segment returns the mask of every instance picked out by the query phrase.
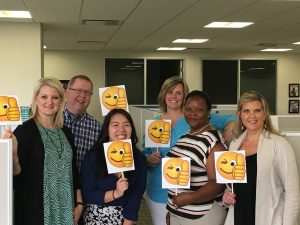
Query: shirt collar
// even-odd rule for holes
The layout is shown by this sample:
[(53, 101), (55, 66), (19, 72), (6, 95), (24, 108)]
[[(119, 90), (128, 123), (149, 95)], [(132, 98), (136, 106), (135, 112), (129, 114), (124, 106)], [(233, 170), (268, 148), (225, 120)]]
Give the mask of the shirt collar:
[(88, 113), (84, 112), (78, 115), (75, 115), (68, 110), (66, 106), (65, 105), (65, 109), (64, 112), (67, 118), (72, 120), (72, 121), (76, 120), (80, 120), (84, 118), (87, 114)]

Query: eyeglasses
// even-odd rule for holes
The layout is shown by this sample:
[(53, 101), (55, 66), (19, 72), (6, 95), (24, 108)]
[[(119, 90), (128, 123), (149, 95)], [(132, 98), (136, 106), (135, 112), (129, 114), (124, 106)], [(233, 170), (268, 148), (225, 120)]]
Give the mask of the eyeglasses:
[(84, 94), (86, 96), (90, 96), (94, 93), (91, 91), (81, 89), (67, 88), (73, 91), (77, 94), (79, 95)]

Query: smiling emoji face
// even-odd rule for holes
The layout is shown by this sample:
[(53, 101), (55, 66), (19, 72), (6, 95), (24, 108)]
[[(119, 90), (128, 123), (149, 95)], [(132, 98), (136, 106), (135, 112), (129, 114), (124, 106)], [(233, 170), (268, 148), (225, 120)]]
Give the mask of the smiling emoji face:
[(125, 166), (124, 158), (124, 154), (126, 153), (130, 153), (131, 152), (130, 148), (125, 148), (126, 142), (120, 141), (116, 141), (111, 144), (110, 145), (107, 150), (107, 158), (111, 165), (115, 166), (116, 167), (121, 168)]
[(216, 163), (216, 166), (219, 173), (223, 178), (230, 180), (234, 179), (234, 169), (237, 163), (237, 154), (239, 153), (229, 151), (220, 155)]
[(118, 93), (119, 88), (117, 87), (110, 87), (106, 89), (105, 90), (102, 95), (102, 102), (105, 107), (107, 110), (111, 110), (115, 108), (117, 108), (118, 98), (119, 98)]
[(156, 143), (160, 143), (162, 133), (164, 130), (164, 126), (166, 122), (162, 120), (156, 120), (154, 121), (149, 125), (148, 130), (148, 135), (151, 140)]
[(178, 185), (178, 182), (179, 174), (182, 170), (182, 163), (186, 160), (184, 160), (180, 158), (171, 158), (165, 163), (163, 169), (163, 173), (165, 180), (169, 183), (174, 185)]
[(7, 109), (8, 111), (9, 105), (9, 101), (8, 103), (9, 97), (5, 96), (0, 96), (0, 120), (8, 120)]

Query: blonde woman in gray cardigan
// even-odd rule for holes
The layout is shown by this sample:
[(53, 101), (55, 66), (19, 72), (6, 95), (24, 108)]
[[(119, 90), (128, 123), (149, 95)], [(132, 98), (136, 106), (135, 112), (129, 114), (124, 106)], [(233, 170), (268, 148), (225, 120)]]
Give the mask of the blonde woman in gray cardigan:
[(242, 95), (238, 103), (237, 118), (237, 132), (240, 136), (230, 144), (230, 151), (242, 149), (246, 151), (246, 160), (247, 180), (247, 184), (234, 184), (234, 194), (229, 190), (224, 193), (223, 198), (223, 202), (230, 206), (225, 225), (296, 225), (298, 219), (299, 205), (299, 179), (296, 162), (293, 150), (290, 144), (274, 130), (271, 121), (268, 107), (264, 97), (259, 93), (255, 91), (248, 91)]

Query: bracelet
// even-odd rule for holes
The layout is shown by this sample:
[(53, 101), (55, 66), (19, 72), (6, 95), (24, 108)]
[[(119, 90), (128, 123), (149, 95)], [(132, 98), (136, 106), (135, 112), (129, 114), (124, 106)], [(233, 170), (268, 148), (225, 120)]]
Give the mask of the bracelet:
[(224, 129), (223, 132), (233, 132), (233, 130), (231, 129)]
[(82, 202), (75, 202), (76, 207), (77, 206), (81, 205), (84, 206), (84, 203)]
[(115, 200), (114, 193), (115, 190), (112, 191), (112, 196), (113, 200)]

